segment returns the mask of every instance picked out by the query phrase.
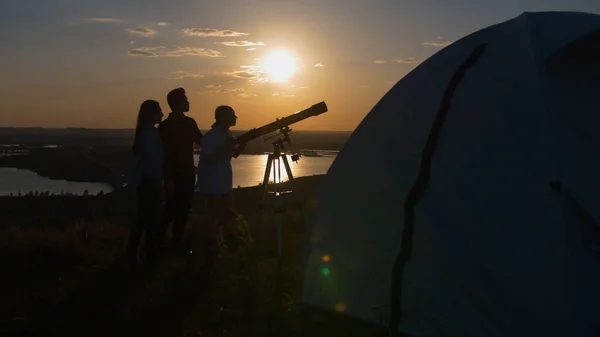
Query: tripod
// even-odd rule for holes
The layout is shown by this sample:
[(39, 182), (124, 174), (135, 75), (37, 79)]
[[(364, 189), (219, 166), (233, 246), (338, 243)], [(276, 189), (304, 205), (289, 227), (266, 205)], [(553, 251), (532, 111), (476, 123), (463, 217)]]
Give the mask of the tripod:
[[(284, 190), (279, 191), (279, 185), (281, 182), (281, 162), (282, 160), (290, 183), (293, 185), (293, 175), (286, 154), (281, 151), (286, 149), (284, 142), (291, 143), (289, 136), (290, 128), (284, 128), (279, 131), (284, 135), (273, 142), (273, 152), (268, 154), (268, 157), (265, 170), (263, 182), (263, 194), (262, 198), (261, 209), (263, 208), (266, 202), (267, 195), (271, 194), (274, 196), (273, 201), (273, 207), (274, 215), (277, 231), (277, 244), (278, 260), (279, 266), (281, 266), (282, 254), (281, 221), (284, 210), (282, 198), (282, 194), (288, 194), (292, 193), (292, 189)], [(268, 192), (270, 173), (273, 172), (273, 181), (274, 191)], [(299, 160), (299, 154), (291, 155), (292, 160), (296, 162)]]

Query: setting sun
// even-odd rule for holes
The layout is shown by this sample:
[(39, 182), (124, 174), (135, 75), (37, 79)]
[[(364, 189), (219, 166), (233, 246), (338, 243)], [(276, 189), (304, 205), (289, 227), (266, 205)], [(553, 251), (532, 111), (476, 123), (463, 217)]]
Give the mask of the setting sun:
[(297, 63), (295, 58), (286, 51), (278, 50), (279, 51), (274, 51), (267, 55), (262, 61), (262, 69), (267, 75), (269, 81), (276, 82), (288, 82), (291, 77), (297, 70)]

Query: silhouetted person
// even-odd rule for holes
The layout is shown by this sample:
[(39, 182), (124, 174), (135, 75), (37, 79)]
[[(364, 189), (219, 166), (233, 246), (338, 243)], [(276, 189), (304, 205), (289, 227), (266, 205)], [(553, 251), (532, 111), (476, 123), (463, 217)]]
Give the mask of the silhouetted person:
[(218, 106), (215, 111), (215, 122), (210, 130), (204, 135), (203, 146), (199, 158), (197, 173), (198, 177), (197, 188), (203, 195), (207, 203), (206, 223), (201, 227), (210, 229), (210, 247), (203, 247), (209, 254), (209, 264), (217, 252), (216, 238), (220, 228), (224, 229), (222, 234), (227, 238), (234, 224), (232, 190), (232, 180), (233, 176), (231, 162), (231, 158), (237, 158), (244, 149), (246, 144), (240, 144), (236, 146), (235, 140), (229, 128), (236, 124), (237, 117), (233, 108), (229, 106)]
[(152, 100), (146, 100), (141, 105), (138, 115), (133, 147), (134, 161), (132, 184), (137, 187), (138, 197), (137, 218), (132, 227), (126, 250), (129, 257), (134, 261), (138, 261), (138, 247), (144, 230), (146, 235), (146, 256), (150, 261), (155, 259), (158, 245), (159, 223), (163, 189), (163, 168), (164, 156), (163, 145), (155, 125), (161, 122), (163, 115), (159, 102)]
[(195, 183), (195, 171), (193, 155), (194, 143), (202, 145), (203, 136), (194, 119), (183, 114), (189, 111), (190, 106), (184, 88), (176, 88), (168, 93), (167, 100), (172, 111), (169, 115), (159, 126), (160, 133), (165, 149), (164, 174), (166, 189), (166, 200), (164, 213), (162, 221), (161, 244), (171, 222), (173, 222), (172, 241), (173, 246), (178, 246), (181, 241), (184, 230), (189, 214), (194, 195)]

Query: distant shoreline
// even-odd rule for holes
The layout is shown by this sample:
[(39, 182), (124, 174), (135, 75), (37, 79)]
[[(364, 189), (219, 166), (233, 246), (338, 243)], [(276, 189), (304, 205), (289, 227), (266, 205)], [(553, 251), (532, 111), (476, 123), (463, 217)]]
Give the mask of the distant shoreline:
[[(30, 170), (44, 177), (75, 182), (88, 182), (109, 184), (115, 191), (129, 181), (132, 170), (132, 156), (131, 149), (133, 134), (133, 129), (96, 129), (74, 128), (44, 128), (40, 127), (24, 128), (14, 128), (0, 127), (0, 166)], [(331, 156), (331, 152), (338, 152), (343, 148), (351, 133), (342, 131), (294, 131), (290, 134), (292, 142), (290, 147), (287, 143), (284, 153), (300, 153), (304, 157)], [(272, 142), (276, 139), (265, 140), (261, 137), (249, 142), (243, 154), (250, 155), (263, 155), (273, 150)], [(245, 131), (232, 130), (235, 137)]]
[[(28, 153), (17, 153), (13, 155), (9, 153), (0, 153), (6, 155), (0, 155), (0, 167), (20, 169), (34, 172), (40, 176), (54, 180), (64, 180), (73, 182), (100, 183), (108, 185), (115, 191), (125, 186), (131, 179), (130, 175), (132, 162), (128, 147), (112, 147), (87, 150), (66, 146), (68, 147), (40, 148), (33, 148)], [(335, 157), (336, 153), (312, 153), (310, 151), (305, 153), (301, 152), (301, 157), (313, 157), (330, 158)], [(242, 155), (253, 156), (259, 156), (266, 153), (253, 151)]]
[[(102, 132), (108, 131), (109, 132), (134, 132), (134, 128), (95, 128), (73, 127), (0, 127), (0, 134), (3, 131), (41, 131), (39, 130), (48, 131), (58, 131), (62, 130), (67, 131), (79, 131)], [(350, 133), (354, 130), (315, 130), (293, 129), (292, 134), (295, 133)], [(237, 133), (243, 133), (251, 130), (249, 129), (232, 129), (232, 132)], [(203, 133), (209, 130), (209, 128), (199, 128)]]

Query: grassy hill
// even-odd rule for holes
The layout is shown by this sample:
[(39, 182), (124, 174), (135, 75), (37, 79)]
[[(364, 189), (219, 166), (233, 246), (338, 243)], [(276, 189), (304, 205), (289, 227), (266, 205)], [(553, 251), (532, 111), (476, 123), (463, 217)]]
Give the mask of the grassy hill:
[[(75, 197), (42, 197), (0, 198), (0, 212), (6, 212), (0, 227), (0, 260), (2, 271), (0, 296), (3, 304), (0, 308), (0, 333), (4, 336), (42, 336), (336, 336), (386, 336), (385, 331), (341, 316), (304, 307), (299, 302), (302, 276), (299, 264), (301, 247), (306, 234), (301, 209), (290, 202), (283, 219), (283, 266), (278, 269), (276, 247), (276, 232), (272, 213), (268, 208), (261, 213), (258, 209), (261, 192), (259, 186), (234, 190), (235, 209), (239, 212), (237, 245), (222, 249), (214, 274), (209, 275), (203, 267), (202, 256), (193, 250), (206, 236), (199, 226), (201, 203), (197, 198), (186, 232), (186, 242), (192, 253), (166, 252), (155, 267), (129, 268), (122, 254), (135, 206), (135, 195), (128, 189), (103, 196)], [(298, 178), (293, 196), (306, 203), (312, 199), (322, 176)]]

